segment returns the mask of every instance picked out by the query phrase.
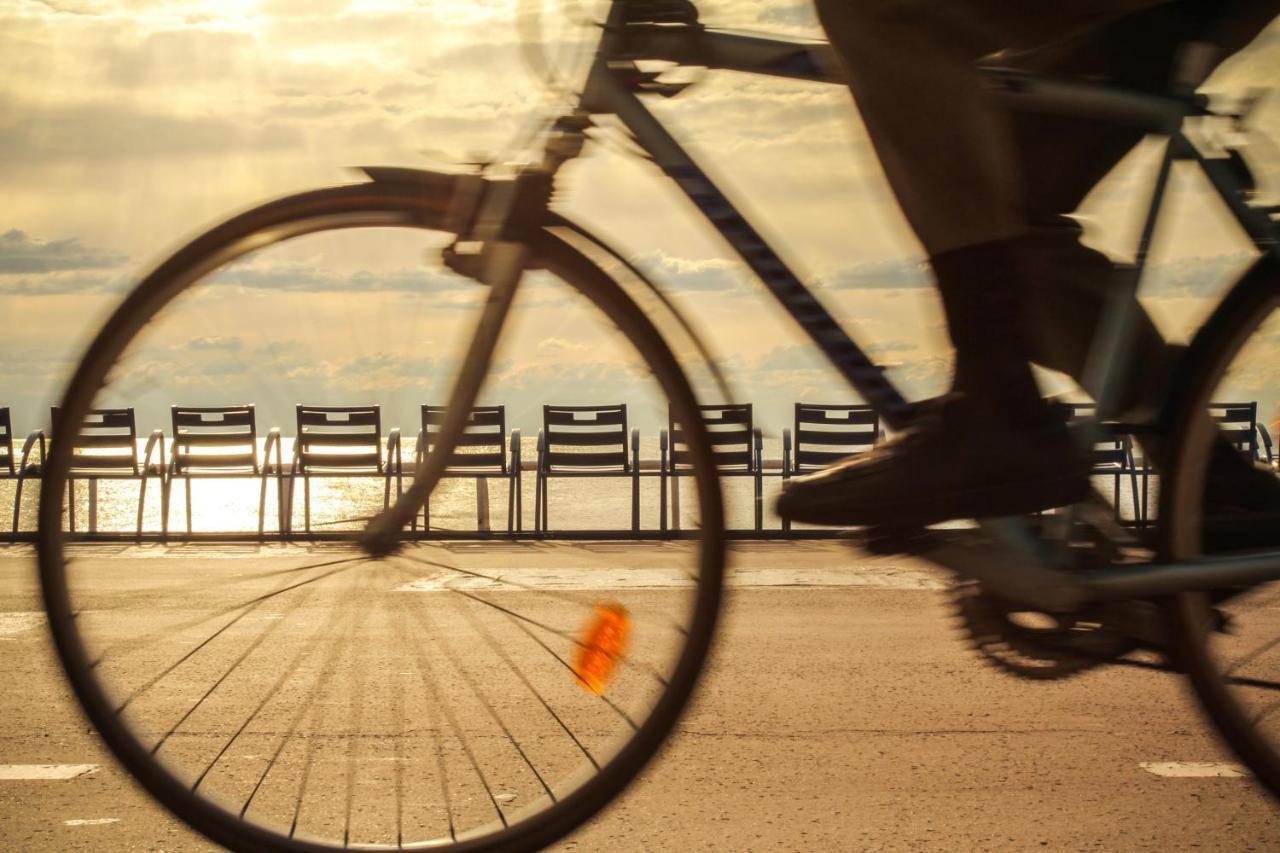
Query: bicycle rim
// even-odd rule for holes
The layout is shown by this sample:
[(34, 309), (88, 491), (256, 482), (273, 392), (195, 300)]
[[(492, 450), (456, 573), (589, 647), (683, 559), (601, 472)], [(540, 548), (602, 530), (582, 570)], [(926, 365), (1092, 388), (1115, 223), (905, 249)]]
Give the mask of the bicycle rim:
[[(467, 475), (444, 480), (408, 535), (432, 536), (385, 560), (366, 559), (357, 544), (363, 521), (398, 493), (385, 436), (398, 414), (387, 388), (411, 397), (412, 410), (447, 397), (447, 380), (399, 386), (386, 373), (404, 360), (417, 371), (449, 374), (448, 347), (465, 344), (466, 321), (436, 329), (446, 312), (473, 313), (484, 291), (436, 271), (428, 275), (359, 274), (370, 255), (420, 257), (444, 242), (435, 234), (449, 199), (419, 187), (375, 183), (292, 196), (238, 216), (180, 250), (139, 285), (95, 340), (65, 395), (41, 492), (39, 545), (43, 592), (59, 656), (81, 703), (117, 757), (164, 805), (212, 839), (234, 849), (297, 850), (434, 845), (460, 850), (536, 849), (570, 832), (611, 800), (656, 752), (686, 704), (709, 649), (720, 598), (723, 549), (720, 495), (693, 395), (672, 354), (633, 303), (590, 261), (548, 233), (534, 246), (542, 277), (522, 288), (530, 321), (508, 335), (499, 372), (526, 341), (549, 342), (523, 389), (535, 396), (588, 352), (598, 365), (621, 353), (612, 395), (643, 387), (630, 401), (633, 425), (645, 409), (684, 423), (694, 471), (685, 481), (686, 528), (698, 534), (653, 556), (623, 559), (610, 549), (498, 547), (503, 530), (457, 531), (472, 507)], [(342, 412), (316, 476), (200, 478), (192, 456), (168, 483), (153, 477), (139, 535), (117, 495), (137, 482), (100, 480), (97, 531), (85, 532), (86, 464), (101, 464), (55, 436), (107, 432), (86, 419), (95, 410), (132, 406), (143, 436), (158, 418), (146, 405), (157, 398), (168, 404), (255, 402), (260, 457), (269, 426), (281, 425), (287, 469), (301, 408), (379, 408), (375, 427), (364, 412)], [(237, 332), (256, 308), (268, 333), (311, 325), (318, 334), (305, 357), (291, 332), (261, 341)], [(345, 478), (338, 468), (364, 452), (353, 431), (377, 435), (382, 468)], [(313, 276), (336, 257), (356, 260), (350, 293)], [(391, 334), (355, 328), (349, 337), (329, 327), (378, 313), (391, 318)], [(584, 479), (550, 486), (554, 513), (569, 513)], [(589, 389), (578, 384), (544, 402), (579, 404)], [(541, 329), (539, 305), (577, 322)], [(431, 337), (417, 338), (402, 323), (410, 315), (430, 325)], [(618, 496), (601, 491), (589, 510), (605, 513)], [(490, 382), (485, 403), (503, 405), (501, 382)], [(415, 456), (407, 438), (401, 452), (407, 477)], [(228, 309), (213, 294), (224, 286), (237, 302)], [(79, 506), (81, 526), (70, 532), (69, 506)], [(506, 403), (510, 426), (529, 416)], [(471, 535), (478, 545), (430, 544)], [(155, 491), (168, 491), (168, 507), (156, 510)], [(627, 528), (625, 501), (612, 526)], [(410, 305), (422, 288), (435, 301)], [(193, 379), (217, 376), (197, 394)], [(213, 373), (210, 351), (229, 369)], [(343, 241), (372, 236), (354, 250)]]
[[(1189, 354), (1191, 375), (1185, 384), (1174, 434), (1173, 462), (1162, 491), (1162, 532), (1167, 556), (1176, 560), (1221, 553), (1273, 553), (1280, 566), (1280, 474), (1262, 430), (1250, 429), (1248, 418), (1253, 415), (1270, 438), (1280, 399), (1280, 278), (1273, 261), (1264, 256), (1230, 295)], [(1172, 607), (1178, 651), (1200, 703), (1221, 734), (1256, 777), (1273, 795), (1280, 796), (1280, 581), (1249, 587), (1180, 595)]]

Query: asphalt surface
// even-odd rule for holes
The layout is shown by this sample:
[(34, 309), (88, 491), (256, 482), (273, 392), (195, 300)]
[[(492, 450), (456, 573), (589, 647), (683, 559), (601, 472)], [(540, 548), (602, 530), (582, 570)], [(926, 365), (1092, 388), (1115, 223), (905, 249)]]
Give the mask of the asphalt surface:
[[(749, 543), (738, 548), (719, 637), (706, 679), (668, 747), (610, 809), (559, 845), (566, 850), (1280, 849), (1280, 810), (1248, 778), (1233, 773), (1234, 758), (1213, 738), (1179, 677), (1140, 666), (1116, 666), (1052, 684), (1018, 681), (982, 664), (958, 637), (943, 578), (911, 559), (864, 557), (832, 543)], [(538, 795), (533, 777), (499, 778), (516, 742), (538, 767), (568, 767), (576, 755), (535, 707), (546, 698), (594, 755), (617, 724), (547, 662), (495, 603), (547, 625), (600, 585), (626, 601), (639, 625), (679, 613), (689, 591), (672, 569), (685, 556), (678, 546), (645, 544), (430, 548), (416, 553), (423, 562), (327, 574), (332, 549), (105, 547), (79, 553), (77, 603), (102, 672), (128, 707), (127, 718), (177, 767), (212, 770), (201, 784), (237, 800), (265, 779), (251, 806), (266, 818), (302, 811), (311, 831), (393, 843), (390, 827), (431, 835), (443, 812), (427, 809), (433, 757), (453, 786), (451, 813), (461, 825), (488, 807), (511, 814)], [(112, 760), (76, 705), (52, 653), (28, 547), (0, 549), (0, 772), (0, 846), (7, 850), (198, 850), (212, 846), (151, 801)], [(422, 716), (432, 683), (451, 700), (457, 737), (435, 754), (430, 741), (449, 721)], [(619, 675), (614, 698), (643, 705), (644, 684)], [(662, 660), (665, 647), (638, 632), (632, 658)], [(234, 623), (195, 655), (202, 625)], [(325, 651), (341, 628), (364, 651)], [(494, 788), (487, 798), (463, 772), (470, 762)], [(539, 673), (550, 686), (536, 690), (507, 671)], [(432, 637), (420, 662), (406, 639)], [(293, 578), (325, 578), (280, 594)], [(242, 617), (231, 605), (266, 597)], [(461, 596), (444, 577), (467, 578)], [(20, 778), (41, 773), (74, 775), (64, 779)], [(430, 602), (459, 602), (452, 610), (432, 610)], [(307, 776), (305, 798), (290, 793)]]

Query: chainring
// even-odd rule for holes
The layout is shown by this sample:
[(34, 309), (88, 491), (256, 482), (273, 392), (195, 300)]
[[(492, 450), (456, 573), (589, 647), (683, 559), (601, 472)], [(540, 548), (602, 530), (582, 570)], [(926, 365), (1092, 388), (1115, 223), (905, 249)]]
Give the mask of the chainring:
[(951, 594), (961, 626), (969, 642), (984, 660), (1002, 671), (1020, 678), (1034, 680), (1054, 680), (1068, 677), (1116, 659), (1137, 647), (1138, 643), (1115, 626), (1125, 622), (1111, 605), (1093, 605), (1069, 614), (1054, 614), (1032, 611), (986, 592), (978, 581), (960, 581), (952, 587)]

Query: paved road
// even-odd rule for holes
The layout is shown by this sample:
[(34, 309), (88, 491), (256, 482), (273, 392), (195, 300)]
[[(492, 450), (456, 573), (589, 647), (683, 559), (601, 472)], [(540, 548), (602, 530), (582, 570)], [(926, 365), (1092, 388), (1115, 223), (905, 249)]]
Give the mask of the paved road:
[[(1280, 850), (1280, 811), (1243, 777), (1160, 777), (1143, 766), (1177, 762), (1232, 762), (1208, 734), (1180, 681), (1169, 675), (1135, 668), (1116, 668), (1053, 684), (1018, 682), (979, 664), (957, 639), (939, 577), (906, 560), (857, 558), (830, 544), (743, 545), (717, 651), (703, 690), (670, 746), (618, 804), (562, 845), (565, 850), (1141, 849)], [(199, 850), (208, 846), (139, 793), (104, 753), (62, 684), (40, 619), (29, 550), (0, 550), (0, 696), (0, 765), (102, 765), (68, 780), (0, 779), (0, 843), (7, 850)], [(541, 549), (530, 558), (533, 569), (600, 560), (660, 572), (662, 549), (649, 546)], [(453, 556), (475, 562), (486, 558), (472, 549)]]

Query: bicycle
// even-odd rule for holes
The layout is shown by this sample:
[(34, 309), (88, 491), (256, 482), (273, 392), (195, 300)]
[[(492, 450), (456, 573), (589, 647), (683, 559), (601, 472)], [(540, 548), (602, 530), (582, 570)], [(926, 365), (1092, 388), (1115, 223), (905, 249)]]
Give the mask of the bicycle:
[[(535, 849), (564, 836), (610, 802), (659, 749), (687, 703), (712, 645), (725, 561), (724, 511), (710, 443), (685, 368), (700, 356), (718, 379), (706, 348), (654, 281), (613, 247), (551, 209), (556, 174), (582, 152), (601, 115), (616, 116), (638, 148), (675, 182), (852, 386), (895, 430), (910, 423), (914, 409), (647, 108), (640, 94), (677, 95), (687, 87), (636, 66), (641, 58), (835, 84), (840, 81), (826, 44), (709, 31), (681, 6), (614, 0), (581, 97), (547, 127), (539, 162), (507, 172), (366, 168), (366, 182), (289, 196), (242, 213), (198, 237), (157, 266), (124, 301), (88, 349), (64, 396), (41, 491), (39, 546), (44, 601), (60, 659), (82, 705), (112, 751), (157, 800), (216, 842), (238, 849), (311, 850), (433, 842), (457, 850)], [(390, 351), (399, 335), (360, 342), (354, 315), (374, 302), (397, 323), (416, 310), (435, 322), (475, 295), (458, 282), (479, 282), (485, 294), (474, 329), (460, 334), (464, 351), (433, 448), (391, 508), (309, 537), (320, 557), (282, 570), (242, 572), (186, 556), (179, 547), (140, 581), (125, 574), (121, 588), (62, 530), (71, 445), (55, 437), (76, 431), (92, 407), (153, 388), (160, 356), (182, 350), (194, 316), (215, 325), (221, 309), (232, 329), (261, 315), (272, 330), (299, 328), (253, 288), (297, 293), (308, 272), (290, 266), (312, 239), (374, 233), (369, 255), (390, 250), (383, 230), (407, 231), (410, 256), (422, 253), (418, 233), (434, 233), (444, 271), (403, 281), (365, 276), (367, 302), (342, 304), (353, 320), (350, 347)], [(1088, 503), (1047, 518), (983, 521), (981, 539), (930, 535), (916, 549), (967, 581), (962, 596), (971, 622), (1008, 647), (987, 654), (1014, 674), (1053, 678), (1113, 660), (1163, 624), (1209, 716), (1263, 785), (1280, 793), (1280, 739), (1263, 725), (1275, 702), (1257, 712), (1250, 690), (1269, 696), (1280, 684), (1273, 668), (1234, 674), (1238, 662), (1256, 663), (1275, 641), (1224, 661), (1244, 630), (1273, 631), (1255, 597), (1280, 581), (1280, 556), (1271, 551), (1205, 555), (1200, 522), (1212, 429), (1202, 414), (1251, 340), (1266, 340), (1280, 304), (1276, 209), (1251, 203), (1252, 180), (1237, 150), (1209, 158), (1182, 134), (1184, 120), (1245, 124), (1244, 115), (1218, 114), (1197, 94), (1130, 92), (1012, 72), (993, 72), (992, 81), (1016, 104), (1130, 122), (1169, 137), (1127, 285), (1115, 288), (1094, 357), (1102, 416), (1124, 351), (1127, 319), (1175, 160), (1198, 165), (1260, 252), (1196, 335), (1164, 408), (1147, 428), (1168, 430), (1175, 446), (1161, 492), (1156, 559), (1136, 560), (1140, 543)], [(656, 411), (680, 426), (686, 439), (698, 524), (674, 554), (687, 564), (648, 589), (614, 585), (603, 598), (581, 579), (446, 563), (407, 548), (405, 532), (450, 467), (465, 461), (467, 419), (490, 372), (504, 369), (497, 350), (520, 294), (551, 288), (550, 275), (628, 342), (633, 376), (647, 376)], [(288, 337), (249, 350), (212, 337), (196, 350), (222, 347), (245, 374), (268, 380), (270, 360), (297, 351)], [(290, 390), (342, 379), (331, 363), (296, 359)], [(603, 337), (593, 334), (574, 360), (603, 358)], [(1049, 630), (1021, 627), (1017, 616), (1028, 611), (1053, 619)], [(386, 381), (386, 360), (369, 359), (368, 382)], [(404, 305), (424, 293), (447, 295), (435, 304)], [(238, 300), (234, 310), (220, 308), (219, 286)], [(333, 335), (320, 335), (317, 351), (340, 349)], [(1251, 591), (1228, 599), (1207, 594), (1226, 587)], [(587, 316), (565, 300), (549, 311)], [(257, 259), (274, 248), (285, 252), (275, 265)], [(448, 371), (426, 358), (413, 369)], [(416, 590), (428, 604), (404, 604)]]

